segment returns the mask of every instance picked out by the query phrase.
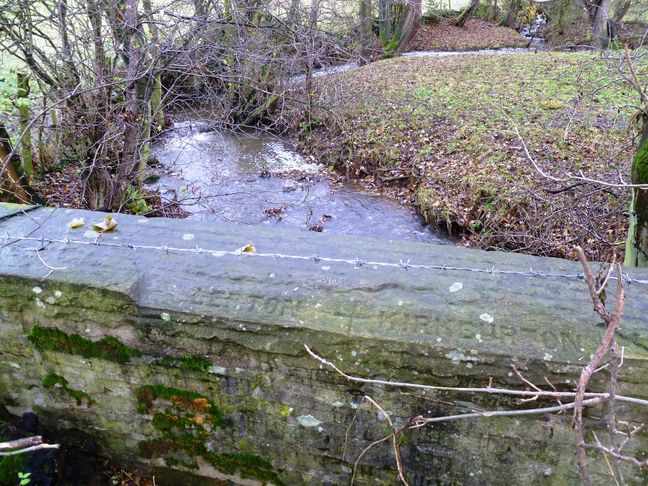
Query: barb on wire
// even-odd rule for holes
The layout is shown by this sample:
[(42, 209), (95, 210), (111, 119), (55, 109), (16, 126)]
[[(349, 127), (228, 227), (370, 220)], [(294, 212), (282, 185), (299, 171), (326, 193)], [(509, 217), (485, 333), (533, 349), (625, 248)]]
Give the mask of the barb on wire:
[[(358, 258), (345, 258), (327, 257), (316, 255), (307, 255), (255, 252), (241, 252), (237, 250), (226, 250), (200, 247), (184, 248), (165, 245), (160, 246), (139, 244), (110, 242), (99, 239), (93, 241), (25, 236), (15, 236), (7, 233), (0, 238), (6, 241), (37, 241), (42, 244), (54, 244), (109, 247), (114, 248), (127, 248), (133, 250), (141, 250), (160, 251), (166, 254), (177, 253), (193, 253), (200, 254), (205, 253), (220, 256), (231, 256), (251, 258), (269, 258), (281, 260), (296, 260), (349, 265), (358, 268), (374, 267), (393, 268), (407, 271), (411, 269), (482, 273), (493, 276), (498, 275), (512, 275), (539, 278), (583, 280), (584, 276), (582, 272), (568, 273), (543, 272), (532, 268), (521, 270), (512, 270), (498, 269), (494, 266), (485, 268), (454, 266), (443, 263), (436, 263), (424, 264), (410, 263), (410, 259), (394, 262), (365, 260)], [(622, 272), (620, 277), (610, 276), (608, 280), (617, 280), (621, 278), (625, 284), (639, 284), (648, 285), (648, 280), (635, 279)]]

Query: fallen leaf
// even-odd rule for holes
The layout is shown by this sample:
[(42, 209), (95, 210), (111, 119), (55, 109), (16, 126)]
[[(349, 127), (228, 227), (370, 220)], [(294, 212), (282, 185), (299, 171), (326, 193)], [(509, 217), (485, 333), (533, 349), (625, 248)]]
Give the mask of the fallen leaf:
[(67, 228), (70, 229), (74, 229), (82, 227), (85, 223), (84, 218), (75, 218), (67, 224)]
[(246, 245), (238, 249), (237, 251), (241, 253), (255, 253), (256, 251), (256, 249), (253, 243), (252, 242), (248, 242)]
[(110, 215), (106, 215), (103, 221), (93, 224), (93, 228), (100, 233), (103, 233), (111, 231), (115, 229), (117, 225), (117, 221)]

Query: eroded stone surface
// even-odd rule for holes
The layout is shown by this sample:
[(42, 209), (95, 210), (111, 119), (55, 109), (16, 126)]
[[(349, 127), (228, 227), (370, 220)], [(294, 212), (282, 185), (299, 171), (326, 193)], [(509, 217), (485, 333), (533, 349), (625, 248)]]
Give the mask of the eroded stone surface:
[[(512, 363), (538, 384), (547, 377), (559, 389), (572, 389), (580, 369), (600, 339), (602, 329), (592, 311), (584, 283), (576, 279), (551, 279), (469, 272), (420, 270), (322, 261), (230, 254), (251, 241), (259, 253), (340, 258), (354, 260), (527, 270), (572, 274), (581, 271), (577, 263), (441, 246), (274, 230), (267, 228), (152, 219), (143, 225), (137, 217), (120, 215), (117, 231), (99, 236), (98, 244), (83, 235), (85, 228), (67, 231), (67, 223), (75, 217), (98, 222), (104, 215), (90, 212), (37, 209), (26, 216), (12, 208), (13, 213), (0, 222), (0, 233), (84, 242), (64, 244), (0, 239), (0, 389), (0, 399), (16, 412), (34, 410), (56, 427), (77, 427), (99, 438), (105, 453), (157, 469), (187, 471), (204, 478), (229, 478), (245, 484), (347, 484), (355, 457), (373, 440), (383, 437), (389, 430), (382, 414), (363, 403), (351, 433), (348, 451), (343, 460), (344, 433), (366, 393), (381, 403), (397, 425), (411, 415), (433, 415), (512, 406), (511, 398), (435, 395), (428, 401), (381, 387), (353, 384), (319, 366), (304, 352), (305, 343), (349, 373), (375, 378), (433, 384), (470, 386), (521, 386), (511, 367)], [(568, 415), (452, 422), (407, 432), (402, 449), (404, 464), (412, 483), (504, 484), (513, 476), (522, 484), (578, 482)], [(648, 288), (631, 284), (619, 342), (626, 350), (619, 392), (647, 398)], [(366, 455), (360, 473), (363, 484), (395, 484), (394, 458), (387, 445)], [(128, 248), (128, 244), (206, 250), (202, 252)], [(596, 463), (594, 472), (602, 478), (609, 472), (604, 463)], [(645, 478), (628, 469), (628, 478), (639, 485)], [(648, 441), (642, 437), (631, 447), (646, 451)], [(640, 418), (640, 411), (628, 409), (631, 417)]]

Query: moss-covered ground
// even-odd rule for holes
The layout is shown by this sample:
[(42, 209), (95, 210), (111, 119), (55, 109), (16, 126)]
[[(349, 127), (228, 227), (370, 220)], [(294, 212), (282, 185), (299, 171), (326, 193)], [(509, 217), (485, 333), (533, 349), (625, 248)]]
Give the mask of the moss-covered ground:
[(378, 62), (318, 81), (315, 101), (318, 107), (311, 130), (302, 122), (300, 136), (302, 148), (323, 162), (375, 190), (388, 192), (415, 206), (429, 222), (460, 233), (466, 246), (501, 249), (569, 258), (574, 244), (580, 243), (588, 249), (590, 257), (603, 258), (622, 249), (626, 231), (628, 191), (572, 181), (555, 183), (539, 174), (523, 151), (523, 139), (532, 157), (545, 172), (559, 176), (569, 172), (617, 182), (620, 174), (628, 180), (632, 155), (632, 137), (627, 128), (637, 96), (623, 84), (599, 55), (582, 53), (531, 52), (518, 54), (457, 56), (442, 58), (397, 58)]

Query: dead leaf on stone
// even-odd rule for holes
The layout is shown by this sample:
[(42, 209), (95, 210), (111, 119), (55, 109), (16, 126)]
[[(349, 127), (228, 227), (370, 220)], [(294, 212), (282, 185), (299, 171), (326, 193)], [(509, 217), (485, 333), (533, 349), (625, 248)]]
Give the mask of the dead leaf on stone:
[(103, 233), (113, 231), (117, 225), (117, 221), (110, 215), (106, 215), (103, 221), (93, 224), (93, 229), (100, 233)]
[(74, 218), (74, 219), (70, 221), (67, 225), (68, 230), (69, 229), (74, 229), (82, 227), (85, 223), (84, 218)]
[(238, 249), (237, 251), (241, 253), (255, 253), (256, 251), (256, 249), (253, 243), (252, 242), (248, 242), (246, 245)]

